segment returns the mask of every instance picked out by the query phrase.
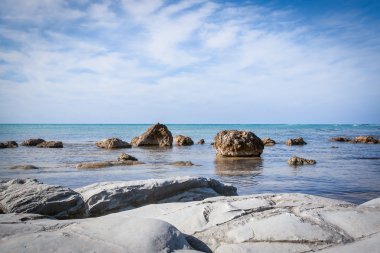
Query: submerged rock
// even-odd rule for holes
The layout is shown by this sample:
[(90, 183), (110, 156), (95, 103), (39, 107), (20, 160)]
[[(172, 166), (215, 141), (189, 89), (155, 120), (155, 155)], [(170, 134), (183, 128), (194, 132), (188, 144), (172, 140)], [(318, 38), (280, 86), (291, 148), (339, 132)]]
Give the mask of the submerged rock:
[(334, 137), (330, 139), (330, 141), (335, 142), (349, 142), (353, 141), (351, 139), (346, 137), (341, 137), (342, 136), (338, 137)]
[(45, 140), (43, 139), (37, 138), (39, 139), (30, 139), (23, 141), (21, 145), (24, 146), (36, 146), (41, 143), (45, 142)]
[(135, 208), (144, 205), (161, 202), (179, 202), (201, 200), (210, 197), (222, 195), (237, 195), (236, 188), (232, 186), (223, 184), (213, 179), (189, 177), (181, 177), (183, 178), (156, 179), (137, 181), (121, 181), (97, 183), (77, 189), (76, 189), (83, 197), (90, 216), (97, 216), (126, 209)]
[(175, 135), (174, 142), (177, 144), (175, 145), (182, 146), (189, 146), (194, 144), (193, 140), (189, 137), (181, 135), (177, 135), (176, 137)]
[(292, 146), (293, 145), (303, 145), (307, 144), (303, 139), (302, 137), (298, 137), (294, 139), (291, 139), (287, 140), (286, 145)]
[(168, 146), (172, 146), (173, 140), (172, 134), (171, 133), (167, 127), (168, 126), (166, 126), (162, 124), (158, 123), (148, 128), (148, 129), (145, 133), (138, 137), (133, 138), (131, 142), (132, 146), (158, 146), (163, 147)]
[(117, 138), (109, 138), (107, 139), (106, 139), (96, 142), (96, 146), (100, 148), (109, 149), (116, 149), (127, 148), (131, 148), (131, 145), (127, 142), (121, 140)]
[(122, 153), (118, 158), (118, 161), (138, 161), (138, 159), (137, 158), (126, 153)]
[(81, 169), (94, 169), (110, 167), (115, 166), (124, 166), (139, 165), (144, 163), (138, 161), (132, 160), (121, 160), (119, 161), (107, 161), (93, 162), (89, 162), (81, 163), (76, 165), (76, 168)]
[(294, 166), (307, 164), (310, 165), (316, 164), (316, 161), (311, 159), (307, 159), (295, 156), (291, 157), (288, 161), (289, 166), (290, 165), (294, 165)]
[(377, 144), (378, 142), (379, 141), (372, 136), (359, 136), (357, 137), (352, 141), (355, 143), (360, 143), (373, 144)]
[(63, 148), (63, 143), (60, 141), (46, 141), (42, 142), (36, 145), (36, 147), (43, 148)]
[(39, 168), (33, 165), (16, 165), (18, 166), (13, 166), (9, 168), (12, 169), (17, 169), (30, 170), (39, 169)]
[(193, 166), (194, 164), (190, 161), (178, 161), (170, 163), (170, 165), (181, 167), (184, 166)]
[(201, 145), (205, 144), (205, 140), (203, 139), (201, 139), (196, 143)]
[(0, 207), (3, 213), (32, 213), (52, 216), (60, 219), (77, 218), (83, 217), (85, 213), (85, 206), (81, 195), (66, 187), (43, 184), (34, 179), (8, 179), (0, 180), (0, 188), (1, 192), (0, 197)]
[(266, 146), (272, 146), (276, 144), (276, 142), (270, 138), (265, 138), (261, 139), (265, 147)]
[(18, 147), (18, 145), (16, 141), (7, 141), (5, 142), (0, 142), (0, 148), (14, 148)]
[(229, 157), (246, 157), (250, 156), (259, 157), (263, 151), (264, 145), (260, 138), (259, 138), (253, 133), (249, 131), (225, 130), (218, 133), (214, 139), (215, 143), (214, 146), (216, 150), (217, 155)]

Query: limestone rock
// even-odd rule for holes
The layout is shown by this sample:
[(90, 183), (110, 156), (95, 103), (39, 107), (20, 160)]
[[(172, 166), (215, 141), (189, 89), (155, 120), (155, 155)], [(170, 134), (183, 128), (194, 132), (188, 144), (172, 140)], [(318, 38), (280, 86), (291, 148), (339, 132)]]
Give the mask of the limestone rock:
[(316, 163), (316, 161), (311, 159), (307, 159), (295, 156), (291, 157), (288, 161), (288, 164), (291, 165), (295, 166), (308, 164), (309, 165), (317, 164)]
[(218, 133), (214, 139), (215, 143), (214, 147), (216, 150), (217, 155), (229, 157), (246, 157), (250, 156), (259, 157), (263, 151), (264, 145), (260, 138), (259, 138), (253, 133), (249, 131), (225, 130)]
[(43, 148), (63, 148), (63, 143), (60, 141), (46, 141), (42, 142), (36, 145), (36, 147)]
[(100, 148), (109, 149), (116, 149), (127, 148), (131, 148), (131, 145), (127, 142), (121, 140), (117, 138), (108, 138), (110, 139), (106, 139), (96, 142), (96, 146)]
[(14, 148), (18, 147), (18, 146), (17, 142), (13, 141), (7, 141), (5, 142), (1, 142), (0, 144), (0, 148)]
[(196, 143), (201, 145), (205, 144), (205, 140), (203, 139), (201, 139)]
[(330, 141), (335, 142), (349, 142), (352, 140), (349, 138), (340, 136), (338, 137), (334, 137), (330, 139)]
[(174, 142), (177, 144), (175, 145), (182, 146), (189, 146), (194, 144), (193, 140), (189, 137), (181, 135), (177, 135), (176, 137), (175, 135)]
[(359, 136), (355, 138), (353, 142), (356, 143), (360, 143), (373, 144), (377, 144), (378, 142), (379, 141), (372, 136)]
[(43, 139), (37, 138), (39, 139), (30, 139), (23, 141), (21, 145), (24, 146), (36, 146), (41, 143), (45, 142), (45, 140)]
[(138, 137), (133, 138), (131, 142), (132, 146), (158, 146), (163, 147), (168, 146), (172, 146), (173, 140), (172, 134), (171, 133), (167, 127), (168, 126), (162, 125), (164, 124), (157, 123), (157, 124), (150, 127), (145, 133)]
[(10, 167), (10, 169), (17, 169), (30, 170), (39, 169), (39, 168), (33, 165), (18, 165)]
[(53, 216), (61, 219), (83, 217), (85, 210), (84, 202), (81, 196), (77, 193), (68, 188), (58, 186), (43, 184), (34, 179), (6, 179), (4, 180), (0, 180), (0, 188), (1, 192), (0, 197), (0, 208), (5, 213), (32, 213)]
[(293, 145), (303, 145), (307, 144), (303, 139), (302, 137), (298, 137), (294, 139), (291, 139), (287, 140), (286, 145), (292, 146)]
[(190, 161), (178, 161), (170, 163), (170, 165), (181, 167), (193, 166), (194, 164)]
[(232, 186), (223, 184), (213, 179), (190, 177), (182, 177), (184, 178), (161, 179), (157, 179), (137, 181), (121, 181), (97, 183), (77, 189), (76, 189), (83, 197), (90, 216), (96, 216), (125, 209), (135, 208), (144, 205), (161, 202), (171, 202), (192, 201), (220, 195), (236, 195), (236, 188)]
[(137, 158), (126, 153), (122, 153), (118, 158), (118, 161), (138, 161), (138, 159)]
[(272, 146), (276, 144), (276, 142), (270, 138), (265, 138), (261, 139), (265, 147), (266, 146)]

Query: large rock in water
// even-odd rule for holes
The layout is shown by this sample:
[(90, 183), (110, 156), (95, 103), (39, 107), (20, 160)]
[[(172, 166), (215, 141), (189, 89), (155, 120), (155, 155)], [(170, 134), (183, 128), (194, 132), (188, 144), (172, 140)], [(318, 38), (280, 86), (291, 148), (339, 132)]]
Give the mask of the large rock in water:
[(372, 136), (359, 136), (355, 137), (355, 138), (353, 142), (356, 143), (360, 143), (373, 144), (377, 144), (378, 142), (378, 140)]
[(131, 142), (132, 146), (158, 146), (163, 147), (168, 146), (172, 146), (173, 140), (172, 134), (171, 133), (167, 127), (168, 126), (166, 126), (162, 124), (158, 123), (148, 128), (148, 129), (145, 133), (138, 137), (133, 138)]
[(189, 146), (194, 144), (193, 140), (189, 137), (181, 135), (177, 135), (176, 137), (175, 135), (174, 142), (177, 144), (175, 145), (182, 146)]
[(90, 216), (96, 216), (126, 209), (135, 208), (147, 204), (163, 202), (178, 202), (200, 200), (210, 197), (222, 195), (237, 195), (236, 188), (232, 186), (223, 184), (216, 180), (203, 178), (189, 177), (181, 177), (183, 178), (161, 179), (156, 179), (137, 181), (122, 181), (97, 183), (77, 189), (75, 190), (83, 196), (88, 212)]
[(43, 148), (63, 148), (63, 143), (60, 141), (46, 141), (42, 142), (36, 145), (36, 147)]
[(229, 157), (258, 157), (262, 154), (264, 147), (263, 141), (253, 133), (249, 131), (225, 130), (218, 133), (214, 139), (214, 147), (216, 150), (217, 155)]
[(286, 145), (290, 146), (295, 145), (305, 145), (307, 144), (303, 139), (302, 137), (298, 137), (294, 139), (288, 139), (286, 143)]
[(100, 148), (109, 149), (114, 149), (127, 148), (131, 148), (131, 145), (127, 142), (121, 140), (117, 138), (108, 138), (110, 139), (106, 139), (96, 142), (96, 146)]
[(0, 188), (1, 192), (0, 197), (0, 208), (3, 213), (32, 213), (53, 216), (60, 219), (75, 218), (83, 217), (85, 213), (85, 207), (84, 202), (80, 194), (62, 186), (58, 186), (43, 184), (34, 179), (5, 179), (0, 181)]
[(269, 138), (264, 138), (262, 139), (261, 139), (265, 147), (266, 146), (272, 146), (276, 144), (276, 143), (273, 139)]
[(8, 141), (4, 142), (1, 142), (0, 144), (0, 148), (14, 148), (18, 147), (18, 145), (16, 141)]
[(194, 202), (157, 204), (95, 218), (76, 220), (54, 220), (35, 215), (5, 214), (0, 216), (1, 252), (76, 252), (80, 253), (89, 252), (206, 252), (222, 253), (227, 252), (322, 252), (379, 252), (380, 230), (380, 203), (379, 199), (357, 206), (346, 202), (309, 195), (299, 194), (264, 194), (250, 196), (218, 197)]
[(21, 145), (24, 146), (36, 146), (41, 143), (45, 142), (45, 140), (43, 139), (37, 138), (39, 139), (30, 139), (23, 141)]

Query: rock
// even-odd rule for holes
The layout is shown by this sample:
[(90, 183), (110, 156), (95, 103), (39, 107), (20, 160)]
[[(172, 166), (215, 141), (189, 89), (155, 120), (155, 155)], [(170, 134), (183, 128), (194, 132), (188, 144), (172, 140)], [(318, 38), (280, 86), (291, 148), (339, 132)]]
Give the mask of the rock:
[(33, 165), (16, 165), (18, 166), (13, 166), (9, 169), (18, 169), (29, 170), (34, 169), (32, 170), (36, 169), (40, 169), (39, 168)]
[(127, 148), (131, 148), (131, 145), (127, 142), (121, 140), (117, 138), (108, 138), (110, 139), (106, 139), (96, 142), (96, 146), (100, 148), (109, 149), (116, 149)]
[(302, 137), (297, 137), (299, 138), (291, 139), (287, 140), (286, 145), (292, 146), (293, 145), (303, 145), (307, 144), (303, 139)]
[(81, 163), (76, 165), (76, 168), (81, 169), (94, 169), (110, 167), (115, 166), (123, 166), (138, 165), (143, 164), (142, 162), (131, 160), (123, 160), (119, 161), (109, 161), (93, 162), (89, 162)]
[(157, 124), (150, 127), (145, 133), (138, 137), (133, 138), (131, 142), (132, 146), (158, 146), (163, 147), (168, 146), (172, 146), (173, 140), (172, 134), (171, 133), (165, 125), (158, 123)]
[(270, 138), (265, 138), (261, 139), (265, 147), (266, 146), (272, 146), (276, 144), (276, 142)]
[(351, 140), (350, 138), (344, 137), (334, 137), (330, 139), (330, 141), (335, 142), (350, 142)]
[(215, 145), (215, 142), (211, 142), (210, 145), (213, 146)]
[(189, 146), (194, 144), (193, 140), (189, 137), (181, 135), (177, 135), (176, 137), (175, 135), (174, 142), (177, 144), (175, 145), (182, 146)]
[(80, 194), (62, 186), (58, 186), (43, 184), (34, 179), (5, 179), (0, 181), (0, 188), (1, 192), (0, 197), (0, 209), (2, 209), (3, 213), (32, 213), (52, 216), (60, 219), (75, 218), (83, 217), (85, 213), (85, 207), (84, 202)]
[(177, 162), (173, 162), (168, 165), (171, 165), (181, 167), (189, 166), (193, 166), (194, 164), (190, 161), (175, 161)]
[(23, 144), (20, 145), (25, 146), (36, 146), (41, 143), (45, 142), (45, 140), (43, 139), (37, 138), (39, 139), (29, 139), (21, 143)]
[(122, 153), (118, 158), (118, 161), (138, 161), (138, 159), (137, 158), (126, 153)]
[(158, 179), (135, 181), (121, 181), (97, 183), (77, 189), (76, 189), (83, 197), (90, 216), (97, 216), (126, 209), (135, 208), (144, 205), (161, 202), (179, 202), (199, 200), (209, 197), (221, 195), (236, 195), (236, 188), (232, 186), (223, 184), (213, 179), (189, 177), (182, 178)]
[(355, 138), (353, 142), (356, 143), (360, 143), (373, 144), (377, 144), (378, 142), (379, 141), (372, 136), (359, 136)]
[(304, 165), (306, 164), (311, 165), (316, 164), (316, 161), (315, 160), (307, 159), (295, 156), (291, 157), (288, 161), (288, 164), (291, 165), (297, 166), (300, 165)]
[(201, 139), (196, 143), (201, 145), (205, 144), (205, 140), (203, 139)]
[(247, 131), (229, 130), (225, 130), (218, 133), (214, 139), (215, 143), (214, 147), (215, 147), (217, 155), (229, 157), (249, 157), (247, 156), (259, 157), (263, 151), (264, 145), (260, 138), (258, 138), (254, 133)]
[(63, 143), (60, 141), (45, 141), (37, 145), (36, 146), (36, 147), (43, 148), (63, 148)]
[(17, 142), (13, 141), (7, 141), (5, 142), (1, 142), (0, 144), (0, 148), (14, 148), (18, 147), (18, 146)]

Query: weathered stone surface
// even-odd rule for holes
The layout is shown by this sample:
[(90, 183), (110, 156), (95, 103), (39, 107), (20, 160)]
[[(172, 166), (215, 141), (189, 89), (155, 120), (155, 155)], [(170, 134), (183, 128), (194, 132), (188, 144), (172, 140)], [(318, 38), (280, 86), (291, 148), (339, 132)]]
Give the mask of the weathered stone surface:
[(304, 165), (311, 165), (316, 164), (316, 161), (311, 159), (307, 159), (295, 156), (291, 157), (288, 161), (288, 164), (291, 165), (295, 166)]
[(205, 140), (203, 139), (201, 139), (196, 143), (201, 145), (205, 144)]
[(115, 166), (126, 166), (143, 164), (143, 162), (136, 161), (132, 160), (122, 160), (118, 161), (109, 161), (93, 162), (89, 162), (81, 163), (76, 165), (76, 168), (81, 169), (94, 169), (110, 167)]
[(36, 145), (36, 147), (43, 148), (63, 148), (63, 143), (60, 141), (46, 141), (42, 142)]
[(189, 137), (181, 135), (177, 135), (176, 137), (175, 135), (174, 142), (177, 144), (175, 145), (182, 146), (189, 146), (194, 144), (193, 140)]
[(31, 213), (47, 215), (62, 219), (80, 217), (84, 216), (85, 210), (84, 202), (80, 194), (71, 190), (71, 189), (59, 186), (49, 185), (43, 184), (34, 179), (5, 179), (0, 181), (0, 188), (1, 192), (0, 197), (0, 208), (5, 213)]
[(96, 216), (125, 209), (134, 208), (148, 204), (162, 202), (191, 201), (221, 195), (236, 195), (236, 188), (232, 186), (223, 184), (213, 179), (186, 177), (181, 178), (163, 179), (157, 179), (137, 181), (121, 181), (97, 183), (77, 189), (76, 189), (83, 197), (90, 216)]
[(37, 138), (39, 139), (30, 139), (23, 141), (21, 145), (24, 146), (36, 146), (41, 143), (45, 142), (45, 140), (43, 139)]
[(145, 133), (138, 137), (133, 138), (131, 142), (132, 146), (158, 146), (163, 147), (168, 146), (172, 146), (173, 140), (172, 134), (171, 133), (167, 127), (168, 126), (162, 125), (164, 124), (157, 123), (149, 128)]
[(355, 143), (360, 143), (373, 144), (377, 144), (378, 142), (379, 141), (372, 136), (357, 136), (359, 137), (354, 137), (356, 138), (352, 141)]
[(265, 138), (261, 139), (265, 147), (266, 146), (272, 146), (276, 144), (276, 142), (270, 138)]
[(96, 146), (100, 148), (109, 149), (116, 149), (127, 148), (131, 148), (131, 145), (127, 142), (121, 140), (117, 138), (108, 138), (110, 139), (106, 139), (96, 142)]
[(10, 169), (17, 169), (30, 170), (39, 169), (39, 168), (33, 165), (18, 165), (10, 167)]
[(0, 148), (14, 148), (18, 147), (18, 146), (17, 142), (13, 141), (7, 141), (5, 142), (1, 142), (0, 144)]
[(286, 145), (292, 146), (293, 145), (303, 145), (307, 144), (303, 139), (302, 137), (298, 137), (294, 139), (291, 139), (287, 140)]
[(118, 161), (138, 161), (138, 159), (137, 158), (126, 153), (122, 153), (118, 158)]
[(214, 147), (216, 150), (217, 155), (229, 157), (245, 157), (252, 156), (256, 157), (260, 156), (264, 149), (264, 145), (260, 138), (258, 138), (254, 133), (247, 131), (229, 130), (225, 130), (218, 133), (214, 139), (215, 143)]
[(193, 166), (194, 164), (190, 161), (175, 161), (177, 162), (173, 162), (168, 165), (171, 165), (180, 167), (189, 166)]
[(350, 138), (346, 137), (338, 136), (340, 137), (334, 137), (330, 139), (330, 141), (337, 142), (350, 142), (351, 140)]

